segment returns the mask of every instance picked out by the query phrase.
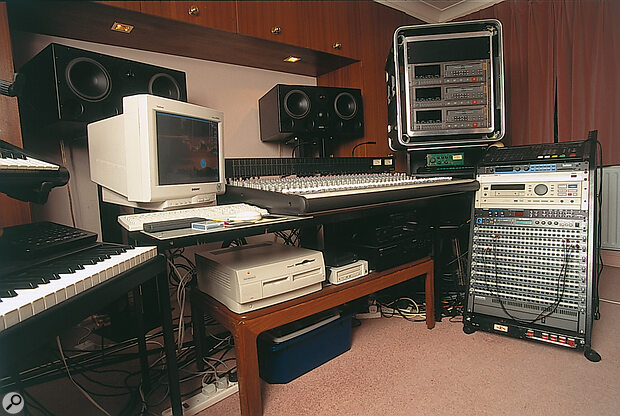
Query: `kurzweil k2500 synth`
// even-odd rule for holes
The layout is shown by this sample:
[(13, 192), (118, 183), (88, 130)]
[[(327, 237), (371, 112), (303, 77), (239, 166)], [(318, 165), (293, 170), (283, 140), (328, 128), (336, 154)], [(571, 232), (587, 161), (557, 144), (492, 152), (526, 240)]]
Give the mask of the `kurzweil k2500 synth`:
[(595, 140), (490, 149), (481, 162), (476, 175), (481, 187), (476, 193), (473, 214), (467, 303), (464, 319), (464, 332), (471, 333), (478, 329), (575, 349), (583, 349), (588, 360), (597, 361), (601, 358), (591, 347), (591, 332), (597, 305), (596, 289), (597, 259)]

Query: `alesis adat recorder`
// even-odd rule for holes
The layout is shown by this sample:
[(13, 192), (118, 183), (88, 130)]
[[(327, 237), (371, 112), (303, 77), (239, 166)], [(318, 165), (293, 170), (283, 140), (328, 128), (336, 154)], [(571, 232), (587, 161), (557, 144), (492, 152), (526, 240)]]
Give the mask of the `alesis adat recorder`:
[(592, 156), (594, 141), (566, 143), (493, 149), (483, 158), (476, 177), (481, 186), (475, 196), (472, 226), (467, 301), (464, 319), (464, 332), (469, 333), (479, 329), (571, 348), (584, 349), (587, 357), (592, 360), (601, 359), (591, 348), (591, 331), (596, 305), (595, 292), (597, 267), (596, 260), (595, 183), (594, 160)]
[(391, 144), (398, 148), (416, 147), (421, 148), (476, 143), (494, 142), (502, 139), (504, 133), (503, 62), (502, 25), (498, 20), (486, 20), (425, 25), (405, 26), (396, 29), (392, 48), (386, 66), (386, 81), (388, 89), (388, 134)]

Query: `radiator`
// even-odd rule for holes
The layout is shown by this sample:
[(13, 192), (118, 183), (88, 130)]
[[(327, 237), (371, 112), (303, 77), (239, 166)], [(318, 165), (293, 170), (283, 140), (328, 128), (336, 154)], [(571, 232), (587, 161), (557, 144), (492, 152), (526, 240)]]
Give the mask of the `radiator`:
[(601, 219), (602, 224), (601, 235), (601, 249), (620, 250), (620, 166), (603, 167), (602, 190)]

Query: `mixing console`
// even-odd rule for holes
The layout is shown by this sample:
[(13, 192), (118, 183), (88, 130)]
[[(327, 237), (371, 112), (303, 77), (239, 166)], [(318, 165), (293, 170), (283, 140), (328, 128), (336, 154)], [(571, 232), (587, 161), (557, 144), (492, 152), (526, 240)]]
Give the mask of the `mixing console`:
[(457, 192), (478, 190), (478, 183), (472, 179), (455, 179), (447, 177), (418, 178), (400, 173), (378, 173), (369, 174), (333, 175), (269, 179), (269, 178), (230, 180), (226, 194), (227, 202), (244, 202), (268, 209), (270, 213), (299, 215), (300, 214), (309, 214), (343, 208), (353, 208), (385, 203), (410, 200), (425, 197), (446, 195)]

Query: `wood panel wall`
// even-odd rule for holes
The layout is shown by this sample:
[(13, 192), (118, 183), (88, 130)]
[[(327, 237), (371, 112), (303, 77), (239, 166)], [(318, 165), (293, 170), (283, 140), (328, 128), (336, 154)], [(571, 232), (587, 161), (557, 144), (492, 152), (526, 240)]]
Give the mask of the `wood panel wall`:
[[(13, 97), (0, 96), (0, 139), (10, 143), (21, 147), (22, 143), (18, 109), (17, 98)], [(6, 6), (6, 2), (0, 2), (0, 79), (5, 80), (12, 80), (14, 72), (12, 51), (10, 39), (10, 34)], [(22, 224), (30, 222), (30, 208), (28, 203), (15, 200), (0, 193), (0, 228), (15, 225)]]

